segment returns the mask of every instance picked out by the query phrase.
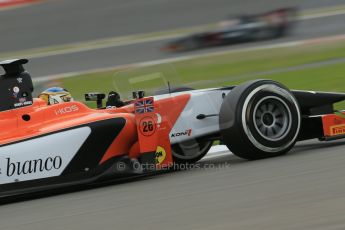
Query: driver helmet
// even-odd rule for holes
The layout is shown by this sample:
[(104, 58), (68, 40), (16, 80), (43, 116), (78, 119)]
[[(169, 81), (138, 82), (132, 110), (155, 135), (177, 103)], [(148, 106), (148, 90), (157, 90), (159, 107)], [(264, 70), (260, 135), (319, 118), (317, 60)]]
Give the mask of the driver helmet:
[(73, 101), (73, 98), (69, 91), (63, 88), (59, 87), (51, 87), (53, 88), (49, 88), (44, 91), (38, 96), (39, 98), (44, 100), (47, 104), (47, 105), (51, 105), (61, 103)]

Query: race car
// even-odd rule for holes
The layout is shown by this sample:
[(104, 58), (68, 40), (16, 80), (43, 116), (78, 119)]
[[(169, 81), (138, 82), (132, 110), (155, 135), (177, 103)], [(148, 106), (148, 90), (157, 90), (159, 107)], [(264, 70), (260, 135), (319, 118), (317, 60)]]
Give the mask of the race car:
[(25, 58), (0, 62), (5, 71), (0, 80), (1, 95), (0, 110), (0, 198), (14, 195), (89, 183), (125, 175), (140, 175), (168, 169), (174, 164), (194, 163), (203, 158), (215, 140), (220, 140), (237, 156), (251, 160), (278, 156), (286, 153), (299, 141), (317, 138), (323, 141), (328, 141), (345, 138), (345, 111), (334, 111), (334, 103), (345, 101), (345, 94), (337, 93), (290, 90), (280, 83), (270, 80), (260, 80), (250, 81), (237, 86), (196, 90), (185, 88), (171, 88), (154, 96), (145, 96), (143, 91), (133, 92), (133, 100), (119, 102), (119, 97), (114, 101), (106, 101), (107, 108), (103, 106), (104, 93), (85, 93), (85, 100), (97, 102), (97, 109), (89, 108), (83, 103), (75, 101), (49, 105), (43, 100), (32, 96), (33, 86), (30, 74), (22, 66), (28, 62)]
[(194, 34), (176, 40), (169, 43), (162, 48), (163, 51), (174, 52), (185, 51), (189, 51), (206, 47), (225, 45), (235, 44), (254, 41), (272, 39), (286, 36), (292, 28), (296, 20), (297, 10), (296, 8), (285, 8), (257, 15), (246, 15), (220, 22), (217, 28), (213, 30)]

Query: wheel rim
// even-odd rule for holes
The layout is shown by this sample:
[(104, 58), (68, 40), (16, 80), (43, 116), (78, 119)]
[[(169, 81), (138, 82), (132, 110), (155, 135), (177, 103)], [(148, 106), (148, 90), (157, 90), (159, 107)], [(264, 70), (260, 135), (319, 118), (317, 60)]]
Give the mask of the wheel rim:
[(278, 97), (273, 96), (269, 96), (264, 98), (259, 101), (254, 109), (253, 118), (255, 128), (258, 133), (265, 139), (271, 141), (278, 141), (282, 139), (289, 133), (291, 126), (291, 113), (289, 108), (287, 104), (283, 100)]
[[(243, 105), (242, 114), (242, 124), (244, 131), (248, 137), (251, 143), (257, 148), (263, 151), (273, 153), (277, 152), (282, 151), (292, 145), (296, 140), (299, 134), (300, 129), (301, 125), (301, 120), (300, 111), (297, 100), (289, 93), (289, 91), (278, 86), (273, 84), (264, 84), (257, 88), (252, 91), (247, 97)], [(246, 116), (248, 111), (248, 106), (254, 95), (259, 92), (271, 92), (278, 95), (283, 97), (290, 101), (290, 102), (296, 111), (296, 127), (294, 131), (294, 136), (288, 141), (280, 146), (276, 147), (272, 147), (262, 143), (254, 137), (252, 132), (247, 122)], [(254, 118), (250, 118), (251, 121)], [(290, 122), (290, 126), (293, 124)], [(256, 131), (255, 128), (254, 126), (254, 131)]]
[(183, 152), (184, 153), (180, 153), (180, 151), (175, 151), (173, 147), (172, 151), (172, 155), (180, 159), (189, 160), (197, 158), (201, 155), (203, 155), (208, 149), (211, 144), (212, 146), (212, 143), (199, 143), (195, 141), (188, 141), (181, 143), (179, 147)]

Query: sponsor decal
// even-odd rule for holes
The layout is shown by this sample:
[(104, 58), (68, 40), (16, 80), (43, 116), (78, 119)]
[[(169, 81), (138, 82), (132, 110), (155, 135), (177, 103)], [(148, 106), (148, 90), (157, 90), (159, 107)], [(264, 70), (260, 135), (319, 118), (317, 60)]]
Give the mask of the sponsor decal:
[(15, 86), (13, 89), (14, 94), (15, 93), (19, 93), (20, 90), (19, 87)]
[(18, 96), (19, 91), (20, 91), (19, 87), (15, 86), (16, 87), (13, 87), (12, 91), (13, 89), (13, 95), (12, 93), (13, 97), (13, 98), (17, 98)]
[(159, 165), (163, 163), (166, 158), (166, 151), (163, 147), (159, 146), (158, 145), (156, 150), (155, 157), (156, 157), (155, 160), (157, 165)]
[(157, 119), (157, 125), (159, 129), (161, 122), (162, 124), (162, 116), (158, 113), (156, 113)]
[(74, 112), (79, 111), (79, 107), (76, 105), (71, 105), (73, 106), (68, 106), (55, 110), (55, 114), (58, 115), (63, 115), (65, 114)]
[(332, 126), (330, 127), (331, 135), (333, 136), (340, 135), (344, 135), (345, 133), (345, 124), (343, 124), (341, 125)]
[(23, 81), (23, 78), (19, 77), (18, 79), (17, 77), (17, 81), (20, 85)]
[(171, 136), (172, 137), (188, 136), (190, 136), (192, 135), (192, 129), (187, 129), (186, 131), (182, 132), (172, 133)]
[(48, 157), (44, 159), (38, 159), (28, 160), (23, 162), (17, 161), (12, 161), (11, 158), (6, 158), (7, 162), (6, 175), (8, 177), (17, 176), (36, 173), (41, 172), (48, 172), (55, 169), (56, 170), (60, 169), (63, 163), (62, 157), (60, 156), (56, 156), (54, 157)]
[(25, 106), (31, 105), (34, 103), (31, 101), (27, 101), (23, 102), (15, 103), (14, 106), (15, 108)]
[(86, 126), (49, 135), (24, 141), (21, 142), (0, 147), (0, 184), (5, 184), (39, 179), (60, 176), (76, 154), (91, 133), (91, 128)]

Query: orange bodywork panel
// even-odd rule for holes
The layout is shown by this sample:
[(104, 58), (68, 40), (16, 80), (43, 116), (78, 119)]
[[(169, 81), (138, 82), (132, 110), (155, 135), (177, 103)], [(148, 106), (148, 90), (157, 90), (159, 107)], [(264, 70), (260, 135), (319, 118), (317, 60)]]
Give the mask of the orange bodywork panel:
[(161, 99), (155, 102), (153, 98), (144, 98), (137, 101), (144, 100), (149, 100), (153, 101), (152, 110), (141, 113), (135, 110), (135, 103), (119, 108), (98, 110), (89, 108), (81, 102), (71, 102), (47, 106), (43, 100), (35, 98), (32, 106), (6, 111), (0, 113), (0, 125), (2, 128), (0, 135), (0, 145), (8, 144), (15, 142), (82, 125), (103, 120), (119, 117), (126, 119), (126, 124), (119, 134), (109, 147), (105, 153), (99, 164), (103, 163), (114, 157), (128, 154), (130, 158), (139, 158), (141, 154), (152, 152), (156, 152), (156, 161), (157, 165), (167, 165), (173, 163), (169, 135), (176, 121), (190, 99), (190, 95), (186, 94), (183, 95)]
[[(47, 106), (43, 100), (39, 99), (35, 99), (32, 106), (6, 111), (0, 113), (0, 124), (2, 128), (2, 132), (0, 134), (0, 145), (6, 144), (17, 141), (33, 137), (42, 135), (56, 131), (94, 122), (118, 117), (124, 117), (129, 125), (134, 123), (134, 116), (130, 113), (115, 113), (111, 110), (97, 110), (88, 108), (87, 106), (79, 102), (71, 102)], [(131, 135), (136, 135), (133, 131)]]
[(131, 148), (137, 140), (136, 129), (136, 124), (134, 118), (134, 114), (129, 114), (131, 115), (127, 117), (129, 117), (132, 119), (126, 119), (126, 123), (125, 126), (117, 137), (112, 143), (109, 147), (105, 154), (100, 162), (100, 164), (101, 164), (114, 157), (126, 154), (128, 154)]
[[(166, 167), (173, 163), (173, 160), (171, 152), (171, 146), (169, 136), (171, 131), (179, 116), (182, 112), (191, 97), (188, 93), (183, 95), (161, 99), (155, 103), (153, 97), (140, 99), (135, 102), (135, 111), (138, 137), (140, 153), (156, 152), (156, 164), (158, 168), (162, 167)], [(147, 103), (148, 100), (151, 103)]]
[(326, 115), (322, 117), (323, 127), (324, 136), (327, 138), (328, 137), (335, 137), (345, 135), (345, 111), (340, 112), (344, 115), (344, 117), (336, 114)]

